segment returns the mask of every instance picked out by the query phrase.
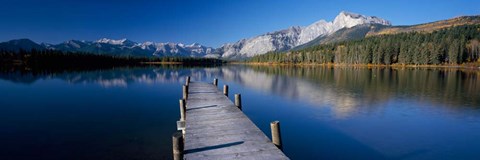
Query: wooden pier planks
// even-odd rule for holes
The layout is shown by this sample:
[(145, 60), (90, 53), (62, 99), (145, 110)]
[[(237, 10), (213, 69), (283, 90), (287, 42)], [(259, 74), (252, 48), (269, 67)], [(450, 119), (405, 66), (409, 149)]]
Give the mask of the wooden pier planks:
[(257, 159), (289, 159), (281, 150), (277, 148), (261, 130), (238, 108), (223, 93), (218, 90), (217, 86), (211, 84), (198, 82), (190, 82), (188, 88), (188, 98), (186, 102), (186, 113), (185, 134), (184, 138), (185, 142), (184, 154), (184, 158), (188, 160), (217, 159), (246, 159), (250, 160)]

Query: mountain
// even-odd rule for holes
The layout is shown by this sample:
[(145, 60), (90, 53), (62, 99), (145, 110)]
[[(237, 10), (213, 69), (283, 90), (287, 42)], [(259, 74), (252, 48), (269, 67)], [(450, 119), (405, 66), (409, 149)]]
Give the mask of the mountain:
[(28, 39), (18, 39), (16, 40), (12, 40), (5, 42), (0, 43), (0, 50), (13, 51), (17, 52), (21, 50), (25, 50), (28, 51), (33, 49), (42, 50), (46, 48)]
[(421, 24), (408, 26), (396, 26), (386, 27), (382, 29), (377, 31), (373, 31), (368, 33), (367, 36), (375, 36), (380, 35), (395, 34), (407, 32), (425, 32), (427, 33), (442, 29), (450, 28), (451, 27), (463, 25), (480, 24), (480, 16), (461, 16), (455, 18), (428, 23)]
[(302, 29), (301, 27), (291, 27), (291, 28), (266, 34), (252, 38), (248, 39), (243, 39), (235, 43), (230, 44), (226, 44), (221, 47), (217, 49), (216, 53), (223, 58), (232, 59), (238, 59), (255, 56), (255, 55), (262, 54), (272, 51), (284, 51), (294, 47), (298, 39), (298, 37)]
[(297, 46), (291, 50), (297, 50), (322, 44), (329, 43), (344, 41), (351, 40), (356, 40), (364, 38), (370, 33), (376, 32), (382, 29), (390, 27), (385, 25), (377, 24), (361, 24), (363, 25), (359, 25), (349, 28), (343, 28), (327, 36), (321, 36), (314, 39), (304, 44)]
[(354, 40), (361, 39), (367, 37), (374, 36), (389, 35), (410, 32), (417, 32), (428, 33), (439, 30), (462, 25), (480, 24), (480, 16), (463, 16), (455, 18), (428, 23), (414, 25), (408, 26), (389, 26), (377, 24), (369, 24), (359, 25), (349, 28), (345, 28), (341, 29), (330, 35), (318, 37), (310, 42), (297, 46), (291, 50), (297, 50), (322, 44), (350, 40)]
[(342, 11), (332, 22), (328, 22), (323, 19), (305, 27), (291, 27), (287, 29), (269, 33), (247, 39), (243, 39), (235, 43), (228, 43), (217, 49), (217, 53), (221, 55), (222, 58), (237, 59), (255, 56), (256, 55), (264, 54), (271, 51), (285, 51), (309, 42), (320, 37), (328, 36), (341, 29), (355, 27), (353, 26), (368, 24), (376, 24), (388, 26), (392, 25), (389, 21), (373, 16), (366, 16)]
[(50, 44), (42, 44), (45, 48), (49, 49), (66, 51), (75, 52), (86, 52), (98, 54), (107, 54), (121, 56), (139, 56), (143, 57), (162, 56), (174, 56), (197, 57), (209, 57), (214, 50), (213, 48), (204, 46), (196, 43), (190, 45), (186, 45), (181, 43), (159, 43), (149, 42), (139, 43), (131, 41), (127, 39), (114, 40), (112, 39), (103, 38), (95, 41), (86, 41), (72, 40), (66, 41), (62, 43), (54, 45)]
[(106, 54), (118, 56), (130, 56), (149, 57), (156, 56), (160, 57), (165, 56), (200, 57), (210, 57), (217, 58), (220, 56), (212, 53), (216, 50), (213, 48), (204, 46), (198, 43), (195, 43), (188, 45), (180, 43), (161, 43), (149, 42), (139, 43), (124, 39), (117, 40), (111, 39), (103, 38), (95, 41), (91, 41), (69, 40), (59, 44), (52, 44), (44, 43), (38, 44), (28, 39), (23, 39), (13, 40), (1, 43), (0, 44), (0, 50), (14, 51), (17, 52), (22, 49), (28, 51), (32, 49), (42, 50), (44, 49), (59, 50), (69, 52), (85, 52), (97, 54)]
[(130, 47), (136, 46), (134, 45), (138, 44), (134, 42), (124, 38), (125, 39), (116, 40), (104, 38), (100, 39), (94, 42), (99, 43), (115, 45), (120, 45)]
[(466, 16), (428, 23), (409, 26), (392, 26), (389, 21), (373, 16), (368, 16), (342, 11), (330, 22), (324, 20), (320, 20), (307, 26), (293, 26), (286, 29), (267, 33), (257, 36), (240, 40), (234, 43), (227, 43), (218, 48), (207, 47), (197, 43), (190, 44), (145, 42), (141, 43), (134, 42), (127, 39), (121, 39), (117, 40), (104, 38), (94, 41), (69, 40), (59, 44), (51, 44), (43, 43), (39, 45), (32, 41), (27, 39), (12, 40), (7, 42), (0, 43), (0, 50), (9, 50), (18, 51), (21, 49), (27, 50), (34, 49), (50, 49), (74, 52), (87, 52), (97, 54), (106, 54), (120, 56), (133, 56), (150, 57), (155, 56), (159, 57), (166, 56), (205, 57), (229, 59), (242, 59), (251, 57), (273, 51), (280, 52), (291, 50), (296, 50), (321, 44), (343, 41), (361, 39), (366, 37), (407, 32), (430, 32), (454, 26), (469, 24), (480, 24), (480, 16)]
[(214, 49), (213, 48), (204, 46), (197, 43), (194, 43), (190, 45), (186, 45), (181, 43), (162, 43), (144, 42), (146, 43), (138, 44), (139, 47), (152, 53), (152, 55), (157, 56), (179, 56), (200, 57), (210, 57), (210, 54), (213, 53)]
[(39, 45), (26, 39), (16, 41), (28, 41), (32, 42), (16, 48), (16, 45), (7, 42), (4, 46), (0, 46), (0, 49), (13, 50), (17, 50), (21, 48), (28, 50), (31, 48), (59, 50), (73, 52), (87, 52), (97, 54), (106, 54), (120, 56), (140, 56), (144, 57), (159, 56), (175, 56), (198, 57), (206, 57), (230, 59), (242, 59), (273, 51), (286, 51), (299, 46), (303, 46), (306, 44), (317, 44), (311, 42), (319, 39), (323, 39), (343, 29), (348, 29), (359, 25), (374, 24), (389, 26), (391, 23), (383, 19), (372, 16), (366, 16), (342, 11), (331, 23), (324, 20), (318, 21), (310, 25), (304, 27), (294, 26), (283, 30), (271, 32), (247, 39), (243, 39), (234, 43), (227, 43), (216, 49), (211, 47), (207, 47), (196, 43), (190, 45), (186, 45), (181, 43), (160, 43), (150, 42), (138, 43), (125, 39), (116, 40), (112, 39), (104, 38), (94, 41), (69, 40), (59, 44), (51, 44), (43, 43)]

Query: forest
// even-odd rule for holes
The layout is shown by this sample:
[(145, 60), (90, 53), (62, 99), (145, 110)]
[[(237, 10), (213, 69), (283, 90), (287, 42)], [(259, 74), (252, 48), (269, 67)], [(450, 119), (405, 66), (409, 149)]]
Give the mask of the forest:
[(346, 41), (319, 45), (299, 50), (279, 53), (273, 52), (253, 57), (246, 62), (261, 63), (265, 62), (278, 63), (285, 63), (328, 64), (364, 64), (387, 65), (397, 64), (406, 65), (438, 65), (451, 64), (455, 65), (476, 62), (480, 62), (480, 25), (462, 25), (426, 33), (427, 32), (412, 32), (389, 35), (375, 36), (368, 37), (360, 40)]
[(169, 63), (173, 63), (193, 65), (220, 65), (226, 62), (218, 59), (208, 58), (176, 57), (141, 57), (119, 56), (103, 55), (80, 52), (66, 52), (55, 50), (36, 50), (34, 49), (29, 51), (21, 50), (17, 52), (13, 51), (0, 51), (0, 68), (4, 69), (25, 70), (58, 71), (85, 70), (108, 69), (119, 67), (135, 67), (156, 64)]

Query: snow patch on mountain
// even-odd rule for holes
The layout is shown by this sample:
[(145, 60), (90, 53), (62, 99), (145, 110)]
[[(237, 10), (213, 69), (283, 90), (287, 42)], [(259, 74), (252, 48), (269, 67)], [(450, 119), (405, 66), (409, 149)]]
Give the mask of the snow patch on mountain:
[(100, 54), (125, 54), (135, 56), (135, 55), (142, 56), (173, 56), (196, 57), (205, 57), (209, 54), (213, 53), (215, 49), (213, 48), (204, 46), (198, 43), (187, 45), (180, 43), (161, 43), (149, 42), (149, 41), (141, 43), (134, 42), (124, 38), (124, 39), (115, 40), (115, 39), (104, 38), (94, 41), (85, 41), (71, 40), (55, 45), (43, 45), (49, 49), (53, 49), (76, 52), (90, 52)]
[(221, 53), (223, 58), (244, 58), (267, 53), (273, 51), (280, 51), (287, 50), (306, 43), (310, 42), (318, 37), (330, 35), (343, 28), (350, 28), (358, 25), (367, 24), (372, 24), (391, 25), (389, 21), (373, 16), (367, 16), (343, 11), (335, 17), (334, 21), (330, 22), (323, 20), (318, 21), (305, 27), (291, 27), (287, 29), (269, 33), (247, 39), (243, 39), (235, 43), (227, 43), (218, 49), (218, 53)]
[(103, 39), (100, 39), (94, 42), (100, 43), (104, 43), (114, 45), (124, 45), (130, 41), (126, 39), (126, 38), (118, 40), (116, 40), (105, 38), (101, 38)]

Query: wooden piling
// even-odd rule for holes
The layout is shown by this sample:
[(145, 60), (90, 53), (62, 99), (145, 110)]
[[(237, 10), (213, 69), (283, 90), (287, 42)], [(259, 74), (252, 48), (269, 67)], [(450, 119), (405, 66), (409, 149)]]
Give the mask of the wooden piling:
[(213, 82), (213, 85), (218, 86), (218, 79), (216, 77)]
[(270, 127), (271, 125), (272, 142), (274, 144), (281, 150), (283, 150), (281, 138), (280, 127), (280, 122), (278, 121), (273, 121), (272, 123), (271, 121)]
[(184, 100), (188, 99), (188, 86), (187, 85), (183, 85), (183, 99), (186, 99)]
[(181, 99), (179, 100), (180, 106), (180, 121), (184, 121), (186, 120), (185, 116), (186, 108), (185, 99)]
[(235, 94), (235, 106), (239, 108), (241, 110), (242, 110), (241, 95), (242, 94)]
[(190, 82), (190, 76), (187, 76), (186, 79), (185, 85), (187, 85), (188, 86)]
[(223, 91), (224, 95), (228, 97), (228, 85), (224, 85)]
[(183, 156), (184, 144), (183, 135), (182, 133), (177, 131), (172, 135), (173, 153), (173, 159), (176, 160), (183, 160)]

